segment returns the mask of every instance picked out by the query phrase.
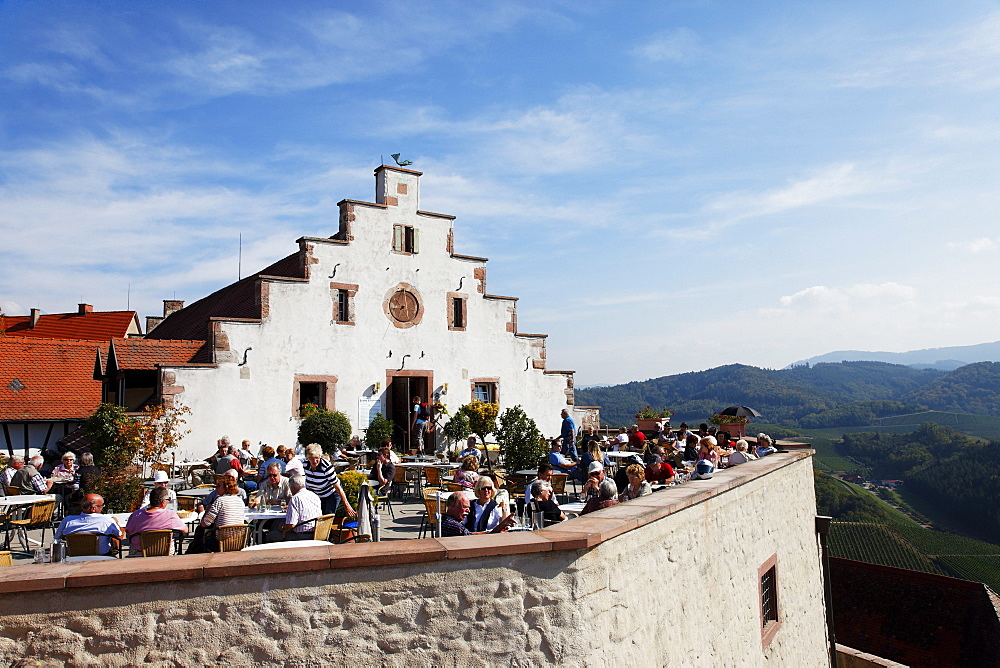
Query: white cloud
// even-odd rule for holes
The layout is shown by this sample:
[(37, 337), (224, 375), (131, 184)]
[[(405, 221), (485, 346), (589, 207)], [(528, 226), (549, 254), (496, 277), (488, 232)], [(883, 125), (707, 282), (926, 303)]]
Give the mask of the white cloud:
[(763, 308), (758, 312), (771, 316), (797, 316), (804, 312), (824, 313), (838, 317), (845, 314), (869, 314), (888, 309), (895, 309), (911, 305), (915, 302), (918, 293), (915, 288), (893, 282), (879, 284), (857, 284), (844, 288), (834, 288), (821, 285), (813, 286), (779, 298), (777, 307)]
[(641, 58), (654, 62), (672, 61), (679, 62), (691, 59), (700, 49), (700, 39), (696, 32), (685, 26), (657, 34), (644, 43), (633, 49), (633, 53)]
[(947, 247), (951, 249), (974, 254), (995, 251), (1000, 245), (995, 238), (983, 237), (971, 241), (963, 242), (948, 242)]

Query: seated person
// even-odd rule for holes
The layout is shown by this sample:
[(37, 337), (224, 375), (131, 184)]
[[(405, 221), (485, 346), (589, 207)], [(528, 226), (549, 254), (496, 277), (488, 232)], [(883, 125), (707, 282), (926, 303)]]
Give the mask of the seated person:
[(320, 498), (314, 493), (306, 488), (305, 476), (293, 475), (288, 481), (289, 489), (292, 496), (289, 500), (284, 524), (278, 529), (273, 529), (267, 533), (267, 542), (273, 542), (303, 540), (311, 540), (314, 536), (316, 520), (322, 513)]
[(773, 446), (773, 442), (770, 436), (765, 433), (759, 433), (757, 437), (756, 452), (758, 458), (777, 452), (777, 449)]
[[(187, 533), (187, 527), (183, 520), (178, 516), (175, 510), (168, 507), (170, 489), (163, 487), (155, 487), (149, 492), (147, 506), (137, 510), (131, 514), (126, 524), (125, 531), (130, 541), (131, 552), (129, 556), (142, 556), (142, 550), (140, 533), (146, 531), (169, 529), (183, 533)], [(173, 554), (173, 540), (171, 540), (170, 554)]]
[(638, 464), (632, 464), (626, 470), (628, 479), (628, 483), (618, 497), (619, 501), (627, 501), (647, 495), (652, 493), (650, 483), (645, 480), (645, 472), (642, 466)]
[(603, 452), (600, 447), (600, 443), (595, 440), (591, 440), (586, 447), (586, 450), (579, 460), (577, 467), (577, 480), (584, 481), (585, 473), (589, 471), (590, 464), (596, 461), (602, 463), (605, 468), (611, 465), (610, 459)]
[(242, 461), (237, 458), (230, 463), (230, 470), (235, 472), (239, 487), (244, 490), (248, 494), (256, 490), (259, 484), (254, 480), (249, 480), (245, 479), (245, 470)]
[[(441, 518), (442, 537), (470, 535), (474, 534), (464, 524), (470, 509), (470, 502), (464, 492), (453, 492), (447, 499), (446, 511)], [(507, 515), (493, 530), (482, 533), (498, 533), (507, 529), (514, 521), (514, 515)]]
[(67, 452), (62, 455), (61, 463), (54, 468), (49, 477), (56, 481), (69, 482), (72, 486), (72, 482), (75, 478), (78, 467), (76, 464), (76, 455), (72, 452)]
[(150, 505), (152, 491), (158, 488), (167, 490), (167, 508), (173, 511), (178, 511), (178, 504), (176, 492), (168, 488), (169, 480), (165, 471), (157, 470), (154, 474), (153, 482), (154, 484), (152, 489), (146, 492), (140, 506), (144, 508)]
[(249, 440), (245, 439), (242, 442), (240, 450), (237, 451), (237, 456), (240, 461), (243, 468), (245, 469), (249, 467), (253, 458), (253, 455), (251, 451), (251, 444)]
[(293, 475), (304, 475), (304, 465), (302, 461), (295, 453), (294, 449), (288, 447), (280, 457), (285, 463), (282, 474), (286, 477), (290, 477)]
[(547, 463), (543, 463), (538, 467), (536, 479), (527, 485), (525, 491), (524, 503), (530, 503), (532, 496), (532, 486), (535, 481), (545, 481), (551, 484), (553, 472), (553, 466)]
[(576, 472), (577, 468), (577, 464), (562, 454), (562, 445), (558, 437), (551, 442), (551, 450), (549, 454), (548, 461), (553, 467), (561, 472), (572, 474)]
[(743, 439), (739, 439), (736, 443), (736, 450), (728, 457), (728, 466), (734, 466), (749, 461), (755, 458), (747, 452), (748, 445), (747, 441)]
[(218, 551), (219, 545), (216, 533), (219, 527), (242, 524), (246, 524), (245, 504), (238, 495), (239, 490), (235, 478), (228, 475), (223, 475), (218, 479), (215, 492), (217, 496), (201, 519), (200, 526), (204, 530), (203, 549), (212, 552)]
[(664, 484), (674, 481), (675, 472), (671, 464), (665, 461), (649, 465), (645, 470), (645, 480), (652, 484)]
[(606, 478), (598, 485), (599, 495), (589, 499), (581, 512), (582, 515), (618, 504), (617, 495), (618, 493), (617, 488), (613, 480)]
[(396, 468), (390, 458), (391, 448), (382, 446), (379, 450), (376, 460), (372, 466), (368, 477), (372, 482), (372, 486), (376, 493), (380, 495), (387, 494), (395, 476)]
[(477, 443), (476, 436), (473, 435), (468, 437), (466, 447), (458, 453), (459, 460), (463, 460), (465, 457), (472, 456), (480, 457), (481, 453), (477, 447)]
[(545, 527), (557, 523), (566, 519), (565, 515), (561, 510), (555, 499), (551, 483), (545, 480), (540, 479), (533, 482), (530, 486), (531, 494), (529, 504), (530, 512), (542, 512)]
[(26, 465), (21, 457), (11, 457), (12, 464), (20, 460), (21, 466), (10, 477), (9, 486), (16, 487), (25, 495), (48, 494), (53, 484), (53, 480), (47, 480), (41, 475), (40, 470), (44, 463), (43, 457), (37, 455), (30, 458)]
[(267, 476), (268, 468), (276, 463), (279, 468), (279, 475), (284, 469), (284, 462), (276, 457), (276, 452), (271, 446), (265, 445), (261, 450), (261, 461), (258, 469), (257, 482), (262, 483)]
[(453, 482), (457, 483), (468, 489), (472, 489), (475, 485), (479, 478), (478, 470), (479, 468), (479, 461), (477, 456), (470, 455), (463, 458), (461, 467), (455, 473), (453, 477)]
[(604, 467), (600, 462), (592, 462), (588, 468), (588, 479), (580, 493), (580, 501), (587, 501), (592, 498), (599, 496), (599, 491), (600, 483), (606, 479), (606, 475)]
[(67, 535), (81, 533), (92, 533), (99, 534), (98, 541), (98, 554), (108, 556), (113, 550), (118, 548), (121, 531), (118, 525), (112, 517), (101, 514), (104, 507), (104, 499), (98, 494), (87, 494), (81, 504), (82, 514), (65, 517), (59, 525), (55, 533), (55, 538), (60, 539)]
[(733, 445), (731, 441), (729, 432), (724, 430), (718, 430), (715, 436), (717, 443), (717, 450), (720, 451), (720, 454), (727, 455), (733, 450)]
[[(211, 507), (220, 494), (217, 480), (215, 489), (196, 503), (196, 511), (203, 514), (207, 509)], [(239, 487), (237, 482), (237, 489), (234, 493), (245, 505), (247, 502), (247, 495), (245, 490)], [(236, 482), (237, 478), (235, 471), (231, 470), (225, 475), (220, 477), (219, 480), (223, 478), (230, 478)]]
[(713, 469), (718, 467), (720, 457), (716, 448), (716, 442), (714, 437), (710, 436), (706, 436), (699, 440), (699, 449), (697, 461), (708, 460), (712, 465)]
[(696, 461), (698, 457), (698, 450), (700, 441), (700, 437), (696, 434), (692, 433), (688, 433), (686, 437), (684, 448), (683, 459), (685, 461)]
[(629, 436), (625, 428), (619, 428), (618, 434), (612, 439), (611, 451), (623, 451), (625, 450), (629, 440)]
[(476, 482), (474, 488), (476, 499), (470, 506), (470, 510), (464, 522), (465, 527), (472, 533), (481, 533), (495, 529), (505, 515), (504, 508), (499, 505), (494, 497), (496, 491), (493, 479), (487, 476), (481, 476)]
[(280, 465), (277, 461), (268, 466), (267, 473), (263, 482), (259, 485), (256, 506), (275, 506), (279, 505), (283, 502), (287, 502), (290, 497), (290, 492), (287, 478), (282, 477)]
[(645, 447), (646, 438), (644, 433), (638, 429), (638, 425), (633, 425), (628, 431), (628, 445), (629, 449), (635, 452), (641, 452)]

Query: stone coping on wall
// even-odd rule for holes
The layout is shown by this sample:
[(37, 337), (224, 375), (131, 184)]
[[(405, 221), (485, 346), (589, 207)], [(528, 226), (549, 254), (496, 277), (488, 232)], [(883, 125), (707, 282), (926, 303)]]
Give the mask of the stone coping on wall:
[(236, 576), (262, 575), (361, 567), (386, 566), (500, 555), (526, 554), (559, 550), (584, 550), (733, 489), (812, 455), (812, 450), (776, 454), (717, 472), (712, 479), (692, 481), (555, 525), (539, 531), (405, 540), (299, 548), (126, 559), (72, 563), (29, 565), (0, 569), (0, 594), (216, 578)]

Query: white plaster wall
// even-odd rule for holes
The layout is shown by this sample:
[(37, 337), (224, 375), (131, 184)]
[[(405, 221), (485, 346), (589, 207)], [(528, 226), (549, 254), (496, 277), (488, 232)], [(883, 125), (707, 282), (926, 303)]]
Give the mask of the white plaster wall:
[[(275, 576), (254, 576), (251, 567), (239, 578), (59, 590), (33, 596), (0, 594), (0, 658), (42, 657), (86, 665), (131, 665), (149, 661), (184, 665), (229, 664), (430, 665), (715, 666), (828, 666), (820, 561), (813, 525), (815, 510), (810, 458), (804, 458), (736, 488), (588, 549), (440, 561), (400, 566), (317, 571)], [(778, 556), (781, 629), (767, 648), (761, 648), (757, 567), (775, 552)]]
[[(172, 369), (184, 391), (176, 399), (193, 410), (186, 427), (192, 431), (179, 447), (180, 454), (202, 455), (213, 451), (215, 439), (226, 433), (236, 441), (246, 438), (275, 445), (295, 443), (298, 421), (292, 417), (292, 393), (295, 374), (337, 376), (336, 409), (345, 412), (358, 432), (358, 398), (370, 396), (373, 383), (382, 383), (379, 393), (385, 401), (387, 369), (433, 370), (434, 391), (449, 390), (440, 398), (452, 410), (471, 400), (470, 378), (498, 377), (501, 410), (520, 403), (546, 435), (558, 435), (561, 409), (567, 406), (567, 376), (531, 368), (541, 349), (531, 340), (506, 331), (514, 301), (488, 299), (478, 292), (474, 271), (485, 266), (484, 262), (453, 257), (446, 251), (452, 220), (418, 213), (417, 176), (408, 173), (385, 170), (387, 192), (396, 193), (398, 183), (406, 183), (408, 194), (399, 196), (398, 206), (378, 207), (355, 204), (349, 245), (308, 240), (315, 263), (310, 265), (310, 282), (274, 282), (269, 285), (269, 314), (262, 323), (224, 323), (232, 355), (224, 355), (218, 369)], [(391, 324), (382, 307), (386, 293), (399, 283), (410, 283), (422, 297), (424, 313), (419, 324), (403, 330)], [(355, 326), (334, 322), (335, 301), (330, 289), (331, 282), (359, 285), (354, 301)], [(392, 227), (396, 222), (420, 229), (420, 252), (410, 255), (391, 252)], [(468, 294), (466, 331), (448, 331), (448, 292)], [(243, 379), (238, 366), (247, 347), (251, 349)]]

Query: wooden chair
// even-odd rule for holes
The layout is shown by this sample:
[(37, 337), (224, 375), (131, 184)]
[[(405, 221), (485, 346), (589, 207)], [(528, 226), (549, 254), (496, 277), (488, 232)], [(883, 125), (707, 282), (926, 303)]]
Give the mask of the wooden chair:
[(5, 486), (5, 491), (7, 496), (13, 496), (22, 494), (20, 488), (11, 486)]
[(441, 482), (441, 470), (436, 467), (424, 467), (423, 472), (426, 486), (439, 486)]
[(217, 535), (219, 546), (219, 551), (224, 552), (239, 551), (245, 548), (249, 534), (249, 527), (246, 523), (236, 525), (228, 525), (218, 528)]
[(566, 486), (569, 475), (565, 473), (553, 473), (551, 481), (553, 496), (557, 498), (566, 495)]
[(411, 486), (415, 486), (414, 481), (412, 477), (407, 477), (409, 470), (397, 465), (392, 483), (392, 491), (398, 498), (403, 499), (405, 495), (405, 492), (409, 490)]
[(187, 496), (177, 496), (178, 510), (195, 511), (199, 498)]
[(0, 551), (0, 567), (7, 566), (12, 566), (13, 562), (11, 554), (9, 551)]
[(461, 483), (457, 483), (452, 481), (444, 481), (443, 486), (445, 490), (451, 492), (458, 491), (462, 491), (470, 488), (464, 487)]
[(11, 520), (10, 525), (26, 551), (29, 545), (27, 531), (42, 529), (41, 544), (45, 544), (45, 530), (50, 527), (55, 507), (55, 498), (32, 503), (29, 516), (23, 519)]
[(378, 512), (380, 504), (384, 505), (388, 509), (389, 513), (393, 520), (395, 519), (394, 510), (390, 500), (391, 484), (390, 485), (390, 491), (383, 495), (380, 495), (377, 488), (372, 487), (373, 502), (375, 511)]
[(99, 554), (99, 535), (92, 533), (75, 533), (62, 536), (66, 543), (67, 551), (67, 556), (73, 557), (78, 556), (93, 556)]
[(334, 513), (317, 517), (314, 533), (314, 540), (326, 541), (329, 540), (335, 518)]
[(200, 484), (195, 487), (195, 489), (213, 489), (217, 486), (214, 484)]
[[(438, 500), (433, 494), (429, 499), (426, 494), (423, 500), (424, 504), (424, 513), (420, 529), (418, 534), (418, 538), (422, 538), (429, 531), (437, 526)], [(440, 507), (442, 514), (446, 508), (446, 502), (441, 499)]]
[(166, 530), (156, 530), (144, 531), (139, 534), (143, 557), (162, 556), (167, 556), (171, 554), (171, 546), (173, 542), (173, 531), (168, 529)]

